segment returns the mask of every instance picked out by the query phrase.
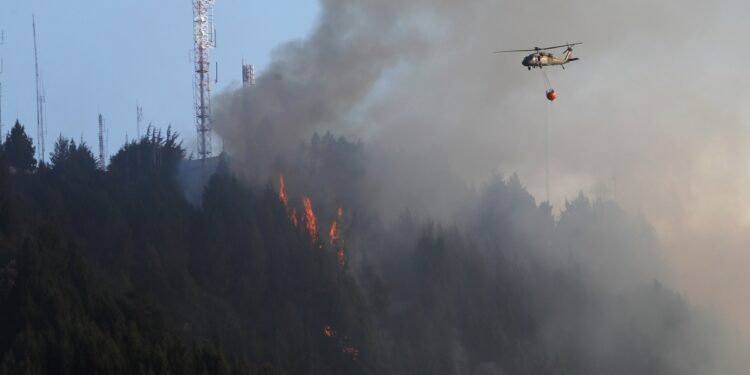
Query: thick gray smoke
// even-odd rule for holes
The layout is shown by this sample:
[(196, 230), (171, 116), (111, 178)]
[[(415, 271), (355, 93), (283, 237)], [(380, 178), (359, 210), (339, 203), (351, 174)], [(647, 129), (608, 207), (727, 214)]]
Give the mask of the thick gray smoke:
[[(746, 59), (733, 47), (744, 45), (746, 5), (730, 1), (711, 3), (700, 1), (564, 1), (322, 0), (319, 23), (307, 38), (282, 45), (274, 53), (272, 62), (253, 88), (224, 93), (217, 101), (215, 124), (227, 151), (238, 163), (238, 172), (260, 183), (276, 176), (314, 132), (328, 132), (364, 141), (368, 151), (367, 192), (382, 214), (394, 216), (408, 207), (423, 216), (437, 217), (446, 222), (460, 222), (465, 198), (475, 194), (475, 187), (494, 173), (517, 173), (533, 194), (543, 198), (545, 182), (544, 125), (549, 120), (550, 132), (551, 202), (556, 208), (582, 190), (618, 200), (654, 225), (679, 283), (704, 301), (713, 303), (747, 329), (749, 306), (742, 294), (747, 281), (741, 271), (749, 256), (738, 252), (747, 241), (746, 231), (750, 221), (750, 171), (743, 167), (750, 159), (745, 118), (740, 103), (749, 96), (745, 78), (739, 74)], [(539, 71), (528, 72), (520, 66), (521, 55), (492, 55), (493, 50), (584, 41), (575, 53), (582, 60), (569, 65), (568, 70), (548, 69), (548, 75), (561, 98), (551, 105), (544, 100), (545, 83)]]

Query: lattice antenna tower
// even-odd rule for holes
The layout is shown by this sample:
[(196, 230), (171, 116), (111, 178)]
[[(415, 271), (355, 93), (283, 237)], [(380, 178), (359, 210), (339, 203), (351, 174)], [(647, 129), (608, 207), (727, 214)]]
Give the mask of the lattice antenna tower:
[(44, 163), (46, 154), (45, 149), (45, 139), (46, 131), (44, 106), (46, 101), (43, 88), (40, 79), (38, 59), (37, 34), (36, 29), (35, 18), (32, 14), (32, 23), (34, 44), (35, 64), (36, 89), (37, 99), (37, 140), (38, 160)]
[(255, 69), (253, 64), (244, 64), (243, 60), (242, 69), (242, 77), (243, 87), (254, 86), (256, 82), (255, 81)]
[(105, 152), (105, 140), (104, 142), (105, 125), (103, 115), (99, 112), (98, 119), (98, 130), (99, 152), (99, 165), (102, 170), (105, 170), (106, 165)]
[(212, 155), (212, 129), (211, 106), (211, 85), (209, 51), (216, 46), (213, 10), (215, 0), (193, 0), (194, 30), (194, 64), (195, 68), (194, 87), (194, 104), (196, 115), (196, 126), (198, 139), (197, 150), (199, 157), (204, 160)]
[(140, 142), (141, 134), (141, 126), (143, 119), (143, 110), (141, 106), (137, 104), (137, 134), (136, 132), (137, 137), (136, 142)]

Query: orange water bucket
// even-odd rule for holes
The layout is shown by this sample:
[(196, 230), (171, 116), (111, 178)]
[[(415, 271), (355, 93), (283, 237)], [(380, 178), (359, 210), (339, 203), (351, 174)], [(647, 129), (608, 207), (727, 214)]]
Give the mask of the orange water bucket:
[(557, 99), (557, 94), (555, 90), (553, 89), (549, 89), (546, 93), (546, 97), (549, 101), (553, 101)]

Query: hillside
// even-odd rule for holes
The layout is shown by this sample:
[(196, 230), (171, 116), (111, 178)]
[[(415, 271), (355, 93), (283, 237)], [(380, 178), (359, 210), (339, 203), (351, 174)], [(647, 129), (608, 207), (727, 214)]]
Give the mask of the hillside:
[(0, 159), (0, 322), (0, 373), (309, 374), (634, 374), (707, 374), (718, 359), (715, 343), (723, 336), (714, 321), (656, 279), (658, 273), (640, 267), (659, 250), (651, 228), (640, 218), (629, 215), (612, 202), (592, 201), (581, 195), (556, 218), (547, 204), (538, 205), (516, 177), (493, 179), (472, 198), (458, 224), (442, 224), (430, 218), (417, 218), (407, 210), (393, 223), (365, 204), (357, 159), (364, 157), (361, 146), (330, 135), (314, 137), (293, 167), (288, 167), (285, 187), (274, 181), (258, 187), (232, 173), (231, 160), (221, 158), (197, 205), (184, 197), (177, 175), (184, 153), (176, 134), (151, 130), (147, 136), (123, 146), (103, 171), (86, 145), (60, 137), (48, 164), (36, 164), (32, 143), (18, 123), (4, 142)]

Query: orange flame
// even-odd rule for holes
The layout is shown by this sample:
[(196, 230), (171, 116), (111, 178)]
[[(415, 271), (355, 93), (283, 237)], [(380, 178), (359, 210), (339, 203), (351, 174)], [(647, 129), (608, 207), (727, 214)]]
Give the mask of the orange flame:
[(337, 217), (333, 222), (331, 227), (329, 231), (329, 235), (330, 239), (332, 245), (335, 245), (340, 239), (340, 224), (342, 220), (343, 212), (342, 208), (338, 208)]
[(334, 244), (338, 239), (338, 222), (336, 221), (334, 221), (329, 232), (330, 240), (331, 238), (331, 243)]
[(280, 186), (279, 191), (279, 198), (286, 208), (287, 207), (288, 207), (289, 200), (286, 192), (284, 176), (280, 174), (279, 178), (279, 182)]
[(305, 221), (306, 227), (311, 237), (315, 238), (318, 232), (317, 225), (317, 221), (313, 210), (311, 201), (309, 197), (304, 197), (303, 202), (305, 213)]
[(290, 219), (295, 227), (299, 226), (298, 216), (297, 214), (297, 210), (295, 207), (290, 214)]
[(279, 199), (283, 204), (290, 219), (294, 226), (297, 227), (299, 223), (298, 221), (296, 208), (292, 209), (290, 213), (289, 205), (289, 199), (286, 191), (285, 184), (285, 180), (283, 175), (279, 175)]
[(344, 250), (342, 245), (341, 247), (341, 241), (340, 224), (342, 221), (343, 213), (343, 209), (339, 208), (337, 212), (337, 218), (333, 222), (329, 232), (330, 239), (332, 247), (337, 247), (337, 256), (338, 262), (342, 268), (345, 264), (345, 255)]

